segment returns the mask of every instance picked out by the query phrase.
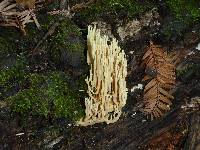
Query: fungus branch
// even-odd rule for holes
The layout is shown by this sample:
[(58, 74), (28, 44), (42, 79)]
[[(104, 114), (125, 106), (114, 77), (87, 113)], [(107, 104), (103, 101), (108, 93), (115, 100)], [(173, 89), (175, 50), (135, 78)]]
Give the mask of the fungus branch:
[(107, 36), (101, 36), (99, 30), (90, 26), (88, 27), (87, 46), (88, 44), (87, 61), (88, 65), (90, 65), (90, 76), (86, 80), (88, 87), (88, 93), (89, 97), (85, 99), (85, 104), (86, 108), (85, 112), (86, 116), (77, 123), (84, 126), (102, 122), (106, 122), (107, 124), (115, 122), (120, 118), (121, 112), (122, 107), (126, 104), (127, 95), (127, 91), (125, 78), (127, 74), (127, 62), (124, 51), (122, 51), (118, 45), (118, 42), (114, 39), (108, 44), (109, 40)]

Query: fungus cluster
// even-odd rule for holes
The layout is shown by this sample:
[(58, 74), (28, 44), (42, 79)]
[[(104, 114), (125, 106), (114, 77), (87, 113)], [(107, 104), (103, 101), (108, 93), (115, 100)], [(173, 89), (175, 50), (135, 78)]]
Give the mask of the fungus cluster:
[(89, 26), (88, 28), (87, 43), (88, 47), (87, 56), (87, 62), (90, 67), (90, 73), (89, 77), (87, 77), (86, 81), (88, 88), (88, 96), (85, 100), (85, 106), (86, 108), (85, 113), (85, 117), (81, 119), (77, 124), (85, 126), (102, 122), (106, 122), (107, 124), (116, 122), (119, 118), (121, 114), (123, 106), (126, 104), (127, 94), (126, 82), (125, 80), (127, 73), (127, 62), (124, 51), (119, 48), (116, 38), (110, 41), (107, 35), (102, 36), (99, 29), (96, 29), (96, 25), (95, 27)]

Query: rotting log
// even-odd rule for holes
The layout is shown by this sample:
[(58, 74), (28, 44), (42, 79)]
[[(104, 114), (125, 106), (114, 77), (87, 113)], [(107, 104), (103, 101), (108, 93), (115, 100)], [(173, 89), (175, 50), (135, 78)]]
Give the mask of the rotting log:
[(184, 147), (185, 150), (199, 150), (200, 148), (200, 111), (197, 112), (191, 115), (190, 122), (189, 133), (185, 144)]
[(86, 128), (84, 127), (78, 130), (73, 133), (77, 137), (72, 141), (68, 141), (69, 145), (66, 147), (70, 149), (75, 149), (78, 144), (81, 147), (85, 147), (88, 149), (103, 149), (116, 150), (143, 149), (150, 148), (149, 142), (160, 135), (165, 134), (169, 132), (172, 138), (176, 133), (176, 141), (173, 146), (180, 147), (182, 142), (180, 141), (185, 138), (185, 134), (181, 134), (187, 129), (187, 117), (182, 114), (180, 110), (174, 110), (168, 115), (164, 119), (157, 120), (150, 122), (145, 120), (144, 116), (140, 114), (133, 116), (131, 114), (115, 123), (108, 126), (100, 125), (96, 126), (96, 125)]
[[(116, 150), (144, 149), (144, 150), (148, 149), (152, 150), (157, 149), (162, 150), (171, 149), (169, 150), (182, 149), (185, 145), (185, 143), (188, 132), (189, 123), (190, 119), (189, 118), (191, 113), (193, 114), (198, 112), (199, 107), (195, 100), (190, 103), (184, 105), (180, 105), (175, 108), (163, 118), (158, 120), (150, 121), (146, 121), (144, 116), (140, 114), (133, 115), (133, 112), (129, 112), (129, 114), (126, 114), (126, 117), (122, 118), (117, 122), (108, 126), (104, 125), (95, 125), (87, 128), (83, 127), (77, 127), (72, 135), (76, 135), (76, 138), (72, 140), (68, 139), (68, 143), (67, 148), (71, 149), (75, 149), (78, 144), (81, 147), (85, 147), (88, 149), (103, 149)], [(191, 120), (192, 125), (191, 128), (193, 130), (189, 130), (189, 139), (191, 134), (191, 137), (195, 137), (193, 144), (188, 145), (194, 145), (198, 150), (197, 144), (195, 144), (199, 142), (200, 135), (199, 129), (200, 116), (198, 116), (198, 121), (195, 116)], [(192, 146), (191, 150), (194, 148)]]

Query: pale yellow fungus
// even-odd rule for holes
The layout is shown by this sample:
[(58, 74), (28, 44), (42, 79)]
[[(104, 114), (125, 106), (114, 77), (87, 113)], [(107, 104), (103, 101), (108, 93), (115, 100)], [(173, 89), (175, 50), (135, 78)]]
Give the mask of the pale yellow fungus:
[(102, 36), (99, 29), (96, 29), (96, 25), (95, 27), (89, 26), (88, 29), (87, 43), (88, 47), (87, 56), (87, 62), (90, 67), (90, 76), (86, 80), (88, 87), (88, 98), (85, 98), (85, 106), (86, 108), (85, 113), (85, 117), (81, 119), (77, 124), (85, 126), (102, 122), (106, 122), (107, 124), (116, 122), (119, 118), (121, 114), (123, 106), (126, 104), (127, 94), (126, 82), (125, 80), (127, 73), (127, 62), (124, 51), (119, 48), (116, 38), (110, 41), (107, 35)]

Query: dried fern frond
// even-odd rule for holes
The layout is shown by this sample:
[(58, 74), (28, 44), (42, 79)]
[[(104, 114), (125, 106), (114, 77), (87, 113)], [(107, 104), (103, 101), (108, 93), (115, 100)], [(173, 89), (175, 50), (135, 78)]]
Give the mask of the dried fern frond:
[(22, 12), (18, 14), (18, 16), (21, 28), (23, 28), (24, 29), (26, 25), (27, 24), (31, 22), (34, 22), (39, 30), (40, 28), (40, 24), (39, 24), (33, 9), (28, 9), (30, 10), (25, 10)]
[(7, 15), (8, 16), (13, 15), (17, 15), (18, 13), (15, 8), (17, 4), (13, 2), (15, 1), (12, 0), (5, 0), (1, 2), (0, 3), (0, 12), (1, 16)]
[(142, 111), (146, 114), (150, 115), (150, 116), (153, 121), (153, 118), (157, 118), (163, 115), (165, 111), (169, 110), (171, 104), (171, 100), (173, 100), (173, 96), (168, 92), (172, 89), (175, 84), (175, 66), (169, 62), (168, 56), (166, 55), (161, 47), (157, 45), (155, 45), (151, 42), (149, 48), (148, 46), (147, 50), (142, 59), (143, 60), (143, 64), (146, 66), (146, 70), (150, 69), (154, 71), (156, 73), (155, 74), (152, 78), (150, 75), (146, 75), (143, 80), (151, 79), (145, 87), (144, 90), (144, 108), (142, 108)]
[[(35, 6), (32, 5), (35, 5), (35, 1), (22, 1), (25, 2), (31, 2), (31, 4), (30, 8), (29, 9), (22, 9), (22, 10), (18, 8), (18, 5), (15, 0), (2, 0), (4, 1), (0, 2), (0, 26), (13, 26), (18, 28), (22, 30), (24, 33), (25, 35), (25, 29), (24, 29), (27, 23), (32, 22), (34, 22), (39, 29), (40, 27), (40, 26), (34, 13), (35, 9), (30, 9), (31, 8)], [(17, 2), (19, 2), (18, 0)]]
[(85, 117), (81, 119), (77, 124), (85, 126), (102, 122), (106, 122), (107, 124), (115, 122), (118, 120), (121, 114), (122, 107), (126, 104), (127, 94), (126, 82), (125, 80), (127, 73), (127, 62), (124, 51), (119, 48), (116, 38), (109, 42), (108, 36), (101, 36), (100, 30), (95, 27), (89, 26), (88, 31), (87, 41), (88, 45), (87, 62), (90, 67), (90, 76), (86, 80), (88, 87), (88, 93), (89, 97), (85, 99), (85, 104), (86, 108), (85, 113)]
[(26, 8), (33, 9), (35, 6), (35, 0), (15, 0), (17, 3)]

